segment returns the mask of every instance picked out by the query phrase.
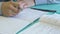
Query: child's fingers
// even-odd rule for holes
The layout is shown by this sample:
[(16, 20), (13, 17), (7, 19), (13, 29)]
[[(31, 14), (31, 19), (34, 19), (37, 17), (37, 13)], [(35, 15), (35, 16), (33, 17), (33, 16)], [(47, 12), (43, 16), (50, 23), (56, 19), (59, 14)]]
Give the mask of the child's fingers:
[(26, 3), (25, 5), (24, 3), (23, 8), (27, 8), (28, 7)]
[(23, 3), (19, 6), (22, 8), (27, 8), (27, 4), (25, 3)]
[(24, 9), (25, 7), (26, 9), (28, 4), (25, 2), (21, 2), (19, 3), (20, 7), (20, 8)]
[(13, 5), (10, 5), (9, 9), (14, 12), (17, 13), (19, 13), (19, 9), (14, 7)]

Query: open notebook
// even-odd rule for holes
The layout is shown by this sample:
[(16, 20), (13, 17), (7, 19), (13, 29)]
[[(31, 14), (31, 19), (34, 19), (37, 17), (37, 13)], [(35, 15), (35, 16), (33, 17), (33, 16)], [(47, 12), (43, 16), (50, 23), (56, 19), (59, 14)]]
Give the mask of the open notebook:
[(40, 11), (27, 8), (28, 9), (25, 9), (18, 14), (17, 16), (13, 17), (4, 17), (0, 16), (0, 34), (16, 34), (16, 32), (17, 32), (26, 26), (31, 23), (38, 18), (44, 14), (47, 14), (44, 12)]

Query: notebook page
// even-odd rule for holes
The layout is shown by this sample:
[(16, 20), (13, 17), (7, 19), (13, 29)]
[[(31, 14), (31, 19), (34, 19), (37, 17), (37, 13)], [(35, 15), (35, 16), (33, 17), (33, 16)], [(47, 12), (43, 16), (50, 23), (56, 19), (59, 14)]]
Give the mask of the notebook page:
[(43, 12), (41, 11), (35, 10), (28, 8), (26, 9), (25, 9), (22, 11), (16, 16), (14, 17), (16, 18), (28, 21), (32, 22), (38, 18), (45, 14), (47, 14), (47, 12)]

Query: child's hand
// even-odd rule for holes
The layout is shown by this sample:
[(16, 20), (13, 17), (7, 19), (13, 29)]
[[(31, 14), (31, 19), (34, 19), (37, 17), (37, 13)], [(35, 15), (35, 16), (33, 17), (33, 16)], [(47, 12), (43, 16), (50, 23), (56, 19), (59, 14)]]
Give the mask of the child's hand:
[(10, 16), (8, 17), (12, 16), (16, 16), (20, 11), (19, 10), (21, 9), (18, 9), (18, 4), (19, 6), (18, 2), (3, 2), (2, 5), (2, 9), (1, 7), (3, 16)]

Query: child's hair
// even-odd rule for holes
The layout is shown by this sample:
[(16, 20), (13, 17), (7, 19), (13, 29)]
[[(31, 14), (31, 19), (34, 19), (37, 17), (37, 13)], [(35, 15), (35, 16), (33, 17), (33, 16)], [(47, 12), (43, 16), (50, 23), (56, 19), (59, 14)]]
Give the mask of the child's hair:
[(12, 1), (10, 0), (2, 0), (5, 2)]

